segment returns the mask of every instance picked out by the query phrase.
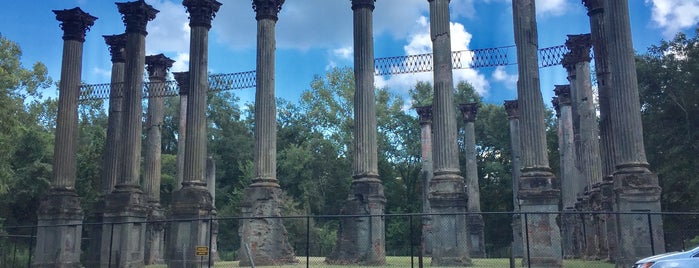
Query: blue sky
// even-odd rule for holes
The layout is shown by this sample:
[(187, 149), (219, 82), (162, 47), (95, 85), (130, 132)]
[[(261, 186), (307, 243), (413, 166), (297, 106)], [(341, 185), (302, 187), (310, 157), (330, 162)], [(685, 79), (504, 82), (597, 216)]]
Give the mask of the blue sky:
[[(334, 66), (352, 66), (352, 15), (350, 0), (286, 0), (277, 23), (277, 73), (276, 84), (277, 96), (295, 102), (303, 90), (307, 89), (314, 75), (321, 75)], [(99, 18), (87, 34), (84, 50), (82, 78), (87, 84), (109, 82), (111, 64), (109, 53), (102, 36), (122, 33), (125, 28), (113, 1), (93, 0), (31, 1), (3, 1), (0, 11), (0, 34), (22, 46), (24, 66), (28, 66), (37, 61), (45, 62), (51, 75), (56, 81), (60, 76), (62, 41), (62, 31), (51, 10), (78, 7)], [(209, 40), (209, 72), (214, 73), (228, 73), (255, 70), (256, 23), (250, 0), (219, 0), (223, 4), (214, 21)], [(382, 57), (431, 52), (428, 21), (428, 0), (377, 0), (374, 16), (375, 56)], [(452, 42), (453, 50), (472, 49), (513, 45), (514, 41), (510, 0), (451, 0)], [(699, 21), (699, 0), (629, 0), (635, 51), (643, 52), (651, 45), (670, 38), (679, 30), (691, 34)], [(145, 0), (161, 12), (149, 23), (146, 50), (147, 54), (163, 53), (176, 61), (173, 71), (187, 70), (189, 46), (188, 18), (181, 1), (167, 0)], [(581, 0), (536, 0), (540, 48), (564, 44), (567, 34), (589, 33), (589, 21)], [(516, 98), (516, 66), (454, 71), (455, 82), (462, 80), (470, 81), (488, 102), (499, 103), (503, 100)], [(421, 73), (376, 77), (376, 86), (385, 87), (406, 97), (408, 89), (418, 80), (432, 80), (432, 73)], [(545, 103), (549, 105), (554, 84), (566, 83), (563, 67), (548, 67), (540, 70), (541, 86)], [(246, 89), (236, 92), (246, 103), (254, 100), (254, 89)], [(55, 88), (45, 93), (51, 95)]]

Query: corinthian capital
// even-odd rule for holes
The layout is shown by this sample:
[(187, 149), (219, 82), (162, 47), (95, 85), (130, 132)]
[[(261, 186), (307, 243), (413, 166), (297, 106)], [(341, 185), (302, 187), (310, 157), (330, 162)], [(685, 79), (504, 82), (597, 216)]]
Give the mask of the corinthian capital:
[(377, 0), (351, 0), (352, 4), (352, 10), (355, 10), (361, 8), (368, 8), (372, 10), (373, 10), (375, 6), (374, 3)]
[(265, 19), (271, 19), (277, 22), (278, 18), (278, 14), (281, 10), (285, 0), (252, 0), (252, 5), (253, 9), (256, 13), (256, 20)]
[(159, 11), (155, 9), (150, 5), (143, 0), (139, 0), (139, 1), (116, 3), (118, 10), (122, 15), (122, 19), (126, 27), (126, 33), (139, 33), (145, 35), (147, 35), (146, 27), (148, 22), (154, 19)]
[(571, 51), (565, 55), (562, 60), (562, 64), (567, 68), (577, 63), (585, 61), (589, 62), (591, 59), (590, 54), (590, 50), (592, 45), (591, 36), (590, 34), (582, 34), (578, 35), (568, 35), (565, 45)]
[(83, 11), (80, 8), (76, 7), (72, 9), (56, 10), (52, 10), (56, 15), (56, 19), (61, 22), (60, 27), (64, 30), (63, 40), (74, 40), (84, 42), (86, 33), (94, 23), (97, 18)]
[(191, 15), (189, 16), (190, 22), (190, 27), (199, 26), (203, 26), (210, 30), (212, 21), (219, 9), (222, 4), (215, 0), (184, 0), (182, 4), (186, 7), (187, 11)]

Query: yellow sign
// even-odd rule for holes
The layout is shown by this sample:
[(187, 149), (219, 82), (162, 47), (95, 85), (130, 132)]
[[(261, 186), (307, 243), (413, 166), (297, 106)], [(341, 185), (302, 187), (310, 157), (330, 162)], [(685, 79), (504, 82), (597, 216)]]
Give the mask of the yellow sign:
[(209, 254), (209, 248), (205, 246), (197, 246), (196, 248), (195, 255), (198, 256), (208, 256)]

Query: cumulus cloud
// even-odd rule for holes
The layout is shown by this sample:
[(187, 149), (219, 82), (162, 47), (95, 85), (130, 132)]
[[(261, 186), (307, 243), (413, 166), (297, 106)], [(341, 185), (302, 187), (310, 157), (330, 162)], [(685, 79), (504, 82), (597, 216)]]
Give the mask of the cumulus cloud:
[(568, 9), (569, 1), (563, 0), (540, 0), (536, 2), (536, 8), (537, 16), (559, 16), (564, 14)]
[[(171, 58), (177, 60), (173, 55), (180, 59), (180, 54), (189, 52), (190, 30), (188, 23), (189, 21), (188, 16), (181, 3), (177, 3), (167, 0), (158, 0), (149, 4), (160, 11), (154, 20), (148, 23), (147, 29), (148, 33), (146, 40), (146, 54), (149, 55), (162, 53)], [(175, 65), (181, 64), (178, 61)]]
[[(405, 53), (409, 55), (417, 54), (432, 53), (432, 44), (430, 34), (429, 23), (427, 17), (421, 16), (416, 22), (416, 27), (411, 35), (408, 39), (408, 44), (404, 46)], [(428, 81), (432, 83), (433, 79), (433, 74), (429, 72), (422, 73), (395, 75), (388, 77), (378, 77), (375, 81), (377, 87), (387, 87), (401, 91), (406, 92), (411, 88), (419, 81)], [(482, 96), (488, 96), (489, 83), (485, 76), (472, 69), (453, 70), (453, 77), (455, 85), (459, 82), (466, 81), (473, 85), (474, 89)], [(462, 24), (451, 22), (450, 26), (452, 50), (468, 50), (472, 35), (468, 32)], [(470, 58), (463, 59), (467, 65)]]
[(504, 84), (506, 88), (511, 89), (516, 89), (516, 84), (518, 79), (518, 75), (516, 74), (511, 74), (507, 73), (504, 66), (499, 66), (493, 71), (492, 75), (492, 79), (495, 81), (500, 82)]
[(680, 31), (692, 27), (696, 27), (699, 22), (699, 1), (695, 0), (645, 0), (646, 4), (652, 5), (652, 19), (658, 27), (662, 28), (665, 37), (670, 38)]

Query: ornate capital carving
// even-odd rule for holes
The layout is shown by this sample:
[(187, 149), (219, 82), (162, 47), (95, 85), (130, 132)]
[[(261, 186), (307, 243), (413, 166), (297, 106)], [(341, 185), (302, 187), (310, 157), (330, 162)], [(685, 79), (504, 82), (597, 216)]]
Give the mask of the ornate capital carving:
[(509, 119), (514, 119), (519, 118), (520, 114), (518, 104), (518, 100), (505, 100), (504, 102), (504, 106), (508, 115)]
[(587, 62), (591, 61), (590, 50), (592, 45), (591, 34), (581, 34), (579, 35), (568, 35), (565, 45), (570, 50), (569, 53), (565, 54), (562, 60), (562, 64), (567, 68), (571, 67), (578, 63), (587, 61)]
[(427, 124), (431, 123), (432, 117), (432, 106), (428, 105), (429, 106), (421, 106), (415, 107), (417, 113), (419, 117), (420, 124)]
[(560, 107), (559, 98), (557, 97), (552, 97), (552, 106), (553, 106), (556, 113), (556, 117), (559, 118), (561, 114), (560, 113)]
[(161, 53), (157, 55), (150, 55), (145, 57), (145, 62), (147, 67), (148, 74), (150, 78), (160, 78), (164, 79), (168, 70), (172, 66), (175, 61), (167, 57)]
[(478, 109), (479, 106), (478, 103), (465, 103), (459, 105), (459, 108), (466, 122), (475, 122)]
[(355, 10), (361, 8), (369, 8), (370, 10), (374, 10), (375, 7), (374, 2), (377, 0), (351, 0), (352, 4), (352, 10)]
[(582, 0), (583, 5), (584, 4), (588, 11), (588, 16), (592, 15), (596, 13), (603, 12), (603, 1), (605, 0)]
[(148, 22), (154, 19), (159, 11), (155, 9), (150, 5), (143, 0), (137, 0), (139, 1), (116, 3), (118, 10), (122, 15), (122, 19), (126, 27), (126, 33), (139, 33), (145, 35), (147, 35), (146, 27)]
[(188, 13), (191, 15), (189, 16), (190, 22), (190, 27), (201, 26), (211, 29), (211, 22), (215, 16), (219, 9), (222, 4), (215, 0), (185, 0), (181, 3), (186, 7)]
[(117, 35), (102, 35), (106, 43), (109, 47), (109, 51), (111, 56), (111, 60), (113, 63), (120, 62), (125, 62), (125, 58), (126, 34), (119, 34)]
[(256, 13), (256, 20), (267, 19), (271, 19), (277, 22), (278, 18), (278, 14), (281, 10), (285, 0), (252, 0), (252, 5), (253, 9)]
[(78, 7), (72, 9), (56, 10), (52, 10), (56, 15), (56, 19), (61, 22), (60, 25), (61, 29), (64, 31), (63, 40), (74, 40), (84, 42), (86, 32), (89, 31), (90, 27), (94, 25), (94, 21), (98, 19), (97, 18), (83, 11)]
[(558, 101), (560, 105), (571, 105), (571, 92), (570, 85), (555, 85), (554, 92), (558, 98)]
[(173, 74), (178, 86), (180, 95), (186, 95), (188, 94), (189, 82), (189, 72), (173, 72)]

